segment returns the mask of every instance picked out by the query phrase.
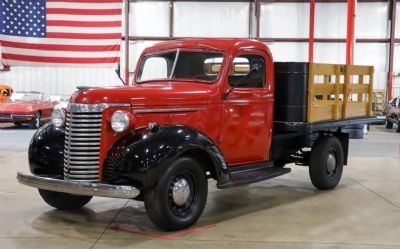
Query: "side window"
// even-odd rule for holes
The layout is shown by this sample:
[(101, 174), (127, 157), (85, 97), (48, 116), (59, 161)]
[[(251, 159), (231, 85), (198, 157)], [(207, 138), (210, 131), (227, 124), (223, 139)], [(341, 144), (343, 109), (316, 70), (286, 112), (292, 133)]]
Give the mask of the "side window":
[(234, 59), (230, 73), (228, 77), (228, 82), (232, 87), (241, 88), (263, 88), (265, 83), (265, 61), (263, 57), (258, 55), (240, 55)]

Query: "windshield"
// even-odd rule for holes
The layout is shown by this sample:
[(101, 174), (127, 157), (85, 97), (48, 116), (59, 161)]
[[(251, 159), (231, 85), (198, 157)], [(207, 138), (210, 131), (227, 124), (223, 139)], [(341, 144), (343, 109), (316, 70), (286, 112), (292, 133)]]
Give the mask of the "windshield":
[(42, 94), (40, 93), (26, 93), (16, 92), (11, 96), (9, 100), (13, 102), (18, 101), (37, 101), (42, 100)]
[(217, 79), (220, 71), (223, 58), (223, 53), (206, 52), (182, 51), (178, 50), (174, 51), (155, 54), (145, 56), (141, 64), (138, 75), (138, 81), (165, 80), (187, 80), (211, 82)]

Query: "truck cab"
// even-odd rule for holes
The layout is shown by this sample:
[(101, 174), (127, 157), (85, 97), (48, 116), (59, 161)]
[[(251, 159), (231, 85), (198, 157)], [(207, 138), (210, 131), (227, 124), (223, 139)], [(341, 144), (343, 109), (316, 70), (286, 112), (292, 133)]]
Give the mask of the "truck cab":
[[(371, 122), (369, 102), (363, 102), (364, 97), (359, 98), (359, 103), (348, 103), (345, 97), (339, 102), (339, 94), (346, 96), (350, 88), (346, 82), (339, 83), (339, 75), (335, 84), (327, 80), (313, 92), (314, 74), (321, 67), (326, 72), (347, 73), (354, 69), (339, 65), (280, 64), (274, 64), (270, 51), (264, 43), (247, 39), (192, 39), (173, 41), (157, 44), (144, 50), (137, 65), (133, 84), (128, 86), (103, 88), (81, 88), (72, 95), (66, 109), (56, 109), (52, 116), (52, 123), (40, 128), (32, 139), (29, 149), (29, 161), (31, 174), (19, 173), (17, 177), (21, 183), (38, 189), (45, 202), (58, 209), (75, 209), (84, 206), (94, 196), (134, 199), (144, 202), (147, 213), (152, 221), (161, 228), (167, 230), (183, 229), (195, 223), (202, 213), (207, 199), (208, 179), (215, 179), (218, 188), (229, 188), (269, 179), (291, 172), (285, 165), (291, 163), (309, 166), (312, 183), (319, 189), (333, 189), (340, 181), (343, 165), (347, 164), (348, 136), (340, 131), (345, 125)], [(279, 105), (274, 104), (276, 99), (285, 99), (293, 89), (300, 89), (295, 95), (301, 96), (298, 108), (309, 114), (306, 119), (296, 120), (297, 115), (280, 115), (284, 112), (293, 113), (291, 102), (278, 101)], [(356, 92), (361, 95), (369, 86), (362, 81)], [(365, 67), (355, 71), (372, 76), (370, 68)], [(281, 81), (277, 92), (274, 80), (277, 76)], [(321, 98), (312, 97), (325, 87)], [(303, 69), (293, 71), (287, 70), (288, 66)], [(284, 88), (288, 82), (294, 83), (293, 87)], [(297, 80), (298, 75), (304, 75), (302, 79)]]

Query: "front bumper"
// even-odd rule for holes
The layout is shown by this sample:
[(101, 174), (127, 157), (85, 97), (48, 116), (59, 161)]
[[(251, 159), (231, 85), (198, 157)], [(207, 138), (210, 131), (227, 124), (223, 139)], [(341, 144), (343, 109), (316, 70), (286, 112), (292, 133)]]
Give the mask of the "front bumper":
[(67, 180), (56, 179), (52, 178), (39, 176), (17, 172), (17, 179), (19, 183), (32, 187), (40, 189), (77, 195), (94, 196), (117, 198), (129, 199), (137, 197), (141, 193), (137, 188), (130, 186), (113, 185), (107, 184), (96, 183), (86, 182)]

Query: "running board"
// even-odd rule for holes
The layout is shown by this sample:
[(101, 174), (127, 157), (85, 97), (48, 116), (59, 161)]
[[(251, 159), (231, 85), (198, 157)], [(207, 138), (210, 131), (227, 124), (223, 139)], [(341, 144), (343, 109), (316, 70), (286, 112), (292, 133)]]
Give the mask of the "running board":
[(263, 164), (249, 165), (232, 168), (230, 172), (230, 180), (222, 185), (217, 185), (217, 187), (221, 189), (244, 185), (248, 184), (262, 181), (280, 176), (288, 173), (292, 170), (289, 168), (274, 167), (272, 162), (268, 162)]

